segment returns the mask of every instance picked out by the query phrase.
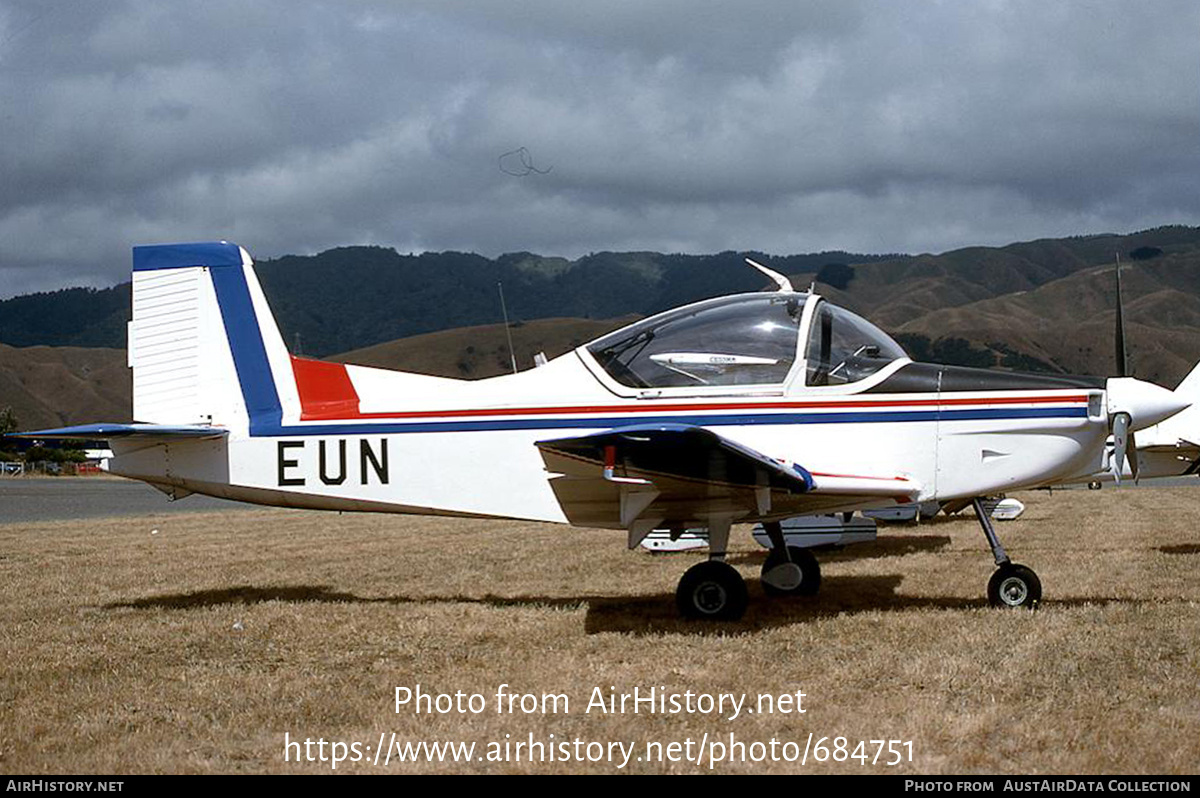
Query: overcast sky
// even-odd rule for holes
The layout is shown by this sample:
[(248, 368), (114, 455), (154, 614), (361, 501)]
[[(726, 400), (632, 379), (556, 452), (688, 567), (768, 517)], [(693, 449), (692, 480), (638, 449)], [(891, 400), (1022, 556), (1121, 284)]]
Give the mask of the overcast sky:
[(273, 0), (0, 0), (0, 296), (81, 284), (109, 285), (127, 278), (132, 244), (228, 238), (261, 258), (371, 242), (407, 251), (458, 249), (492, 255), (519, 250), (573, 257), (593, 251), (643, 249), (697, 253), (746, 248), (779, 254), (835, 249), (914, 253), (1035, 238), (1200, 223), (1200, 3), (1181, 2), (824, 2), (672, 0), (396, 0), (389, 2)]

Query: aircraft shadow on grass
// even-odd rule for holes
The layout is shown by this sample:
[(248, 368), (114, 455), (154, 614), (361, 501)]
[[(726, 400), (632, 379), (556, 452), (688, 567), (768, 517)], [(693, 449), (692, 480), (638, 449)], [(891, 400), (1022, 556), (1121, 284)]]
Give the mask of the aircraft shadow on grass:
[[(259, 587), (246, 585), (227, 588), (161, 595), (103, 605), (106, 610), (135, 609), (187, 610), (197, 608), (255, 604), (271, 602), (414, 605), (471, 603), (500, 608), (511, 607), (569, 609), (586, 607), (585, 633), (621, 632), (638, 635), (671, 633), (702, 637), (740, 635), (827, 618), (869, 612), (894, 612), (925, 609), (944, 610), (982, 609), (988, 607), (986, 599), (951, 596), (900, 596), (896, 592), (904, 578), (898, 574), (866, 576), (828, 576), (823, 582), (820, 598), (783, 601), (752, 601), (745, 617), (737, 623), (699, 623), (683, 621), (672, 610), (668, 594), (632, 596), (577, 595), (571, 596), (395, 596), (365, 597), (333, 589), (325, 585), (302, 585)], [(1106, 597), (1074, 597), (1047, 602), (1057, 608), (1074, 608), (1088, 606), (1154, 604), (1162, 602)]]
[(180, 610), (265, 603), (274, 601), (291, 603), (406, 604), (452, 604), (473, 603), (494, 607), (544, 607), (562, 609), (586, 607), (585, 631), (589, 634), (613, 631), (640, 634), (680, 633), (699, 636), (741, 634), (800, 623), (826, 617), (863, 612), (930, 608), (937, 609), (966, 609), (986, 606), (986, 600), (951, 597), (921, 597), (897, 596), (896, 591), (903, 579), (900, 575), (832, 576), (825, 579), (820, 599), (779, 602), (755, 601), (744, 619), (733, 624), (717, 623), (699, 625), (681, 620), (673, 610), (668, 593), (639, 596), (572, 595), (544, 596), (395, 596), (365, 597), (319, 585), (299, 585), (260, 587), (245, 585), (227, 588), (154, 596), (103, 605), (103, 610), (154, 609)]
[[(302, 585), (259, 587), (250, 585), (155, 596), (104, 605), (103, 609), (184, 609), (270, 602), (371, 604), (476, 603), (499, 607), (515, 606), (565, 608), (588, 606), (586, 632), (621, 631), (655, 633), (670, 630), (695, 634), (748, 632), (768, 626), (779, 626), (847, 612), (912, 608), (909, 598), (898, 604), (895, 591), (902, 577), (890, 576), (826, 577), (821, 600), (812, 602), (763, 603), (751, 617), (732, 627), (726, 624), (704, 628), (681, 622), (663, 595), (620, 597), (598, 595), (501, 597), (490, 595), (479, 598), (459, 596), (397, 596), (370, 598), (335, 590), (326, 585)], [(951, 542), (948, 536), (922, 534), (892, 535), (858, 547), (847, 557), (878, 559), (939, 550)], [(982, 601), (920, 599), (916, 606), (963, 608), (983, 605)], [(733, 553), (727, 560), (732, 564), (762, 564), (766, 552)]]
[(1200, 554), (1200, 544), (1182, 544), (1178, 545), (1161, 546), (1158, 549), (1161, 553), (1174, 555), (1195, 554)]
[[(832, 575), (824, 577), (820, 598), (783, 601), (753, 600), (745, 617), (740, 622), (700, 624), (684, 621), (672, 609), (669, 595), (619, 596), (589, 594), (546, 596), (399, 596), (366, 597), (320, 585), (255, 586), (249, 585), (154, 596), (103, 605), (103, 609), (159, 609), (176, 610), (273, 602), (413, 605), (473, 603), (498, 608), (511, 607), (569, 609), (586, 607), (585, 633), (619, 632), (637, 634), (673, 633), (700, 636), (745, 634), (831, 617), (870, 612), (891, 612), (927, 609), (956, 610), (981, 609), (989, 605), (985, 599), (950, 596), (903, 596), (896, 593), (904, 577), (896, 574), (877, 575)], [(878, 559), (939, 550), (950, 544), (950, 538), (936, 534), (889, 535), (871, 544), (860, 546), (844, 559)], [(1050, 603), (1057, 608), (1154, 603), (1107, 597), (1065, 597)], [(731, 564), (750, 565), (761, 563), (766, 553), (747, 552), (730, 555)], [(1171, 554), (1198, 554), (1200, 545), (1160, 546), (1160, 551)]]

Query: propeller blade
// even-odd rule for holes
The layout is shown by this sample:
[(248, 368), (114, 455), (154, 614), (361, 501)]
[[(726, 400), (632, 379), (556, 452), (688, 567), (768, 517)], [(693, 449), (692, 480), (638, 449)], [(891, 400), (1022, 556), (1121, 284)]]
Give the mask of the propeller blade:
[(1136, 482), (1139, 478), (1139, 462), (1135, 437), (1135, 433), (1130, 432), (1128, 436), (1126, 451), (1126, 457), (1129, 463), (1131, 473)]
[(1117, 253), (1115, 270), (1116, 280), (1116, 315), (1115, 344), (1117, 376), (1122, 377), (1130, 376), (1128, 361), (1128, 354), (1125, 341), (1125, 328), (1123, 314), (1123, 300), (1121, 282), (1121, 271), (1119, 255)]
[(1112, 419), (1113, 450), (1112, 461), (1110, 467), (1115, 481), (1120, 484), (1124, 464), (1132, 436), (1129, 435), (1128, 429), (1131, 417), (1126, 413), (1116, 413)]

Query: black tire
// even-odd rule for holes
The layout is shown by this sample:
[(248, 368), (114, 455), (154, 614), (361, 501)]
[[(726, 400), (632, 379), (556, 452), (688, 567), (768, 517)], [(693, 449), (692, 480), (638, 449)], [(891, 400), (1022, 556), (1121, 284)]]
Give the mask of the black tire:
[(748, 595), (744, 579), (736, 569), (722, 561), (710, 560), (694, 566), (685, 572), (678, 585), (676, 596), (677, 607), (684, 618), (728, 621), (736, 621), (742, 617), (748, 605)]
[(1029, 568), (1019, 565), (1009, 563), (997, 569), (989, 580), (988, 587), (988, 600), (993, 607), (1010, 608), (1026, 607), (1030, 609), (1037, 608), (1042, 596), (1042, 587), (1036, 574)]
[[(795, 588), (785, 589), (770, 584), (763, 578), (761, 582), (765, 594), (772, 597), (787, 596), (812, 596), (817, 594), (821, 580), (820, 566), (816, 558), (808, 549), (791, 546), (788, 549), (792, 563), (799, 567), (801, 574), (800, 582)], [(779, 551), (771, 550), (762, 566), (760, 577), (764, 577), (771, 570), (785, 561), (785, 557)]]

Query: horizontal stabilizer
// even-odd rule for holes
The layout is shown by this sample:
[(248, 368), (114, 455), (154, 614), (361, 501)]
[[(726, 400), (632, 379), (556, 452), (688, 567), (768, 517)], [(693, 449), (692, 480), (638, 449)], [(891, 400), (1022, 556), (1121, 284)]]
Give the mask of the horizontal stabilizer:
[(98, 423), (76, 426), (16, 433), (11, 433), (12, 437), (32, 439), (56, 439), (101, 440), (138, 437), (207, 439), (224, 437), (228, 431), (218, 427), (193, 425), (177, 425)]

